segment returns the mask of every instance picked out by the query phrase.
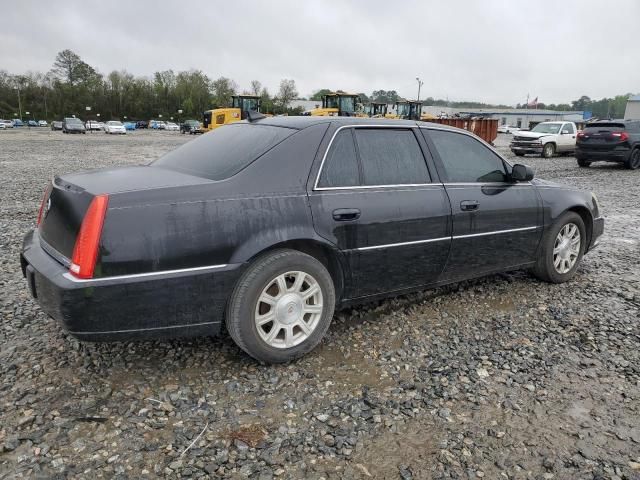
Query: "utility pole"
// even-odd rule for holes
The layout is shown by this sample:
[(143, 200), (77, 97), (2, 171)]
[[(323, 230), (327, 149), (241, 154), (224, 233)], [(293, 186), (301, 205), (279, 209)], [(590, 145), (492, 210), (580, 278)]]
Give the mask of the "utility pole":
[(21, 100), (21, 96), (20, 87), (18, 84), (16, 87), (18, 95), (19, 116), (20, 120), (22, 120)]
[(420, 97), (420, 93), (421, 87), (424, 83), (419, 77), (416, 77), (416, 81), (418, 82), (418, 88), (417, 101), (419, 102)]

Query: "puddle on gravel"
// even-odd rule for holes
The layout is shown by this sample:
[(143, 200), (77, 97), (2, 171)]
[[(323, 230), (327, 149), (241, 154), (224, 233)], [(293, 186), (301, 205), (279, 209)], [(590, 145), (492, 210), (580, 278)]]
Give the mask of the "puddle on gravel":
[(376, 365), (372, 359), (364, 357), (361, 352), (356, 350), (347, 355), (339, 348), (334, 346), (322, 345), (312, 356), (310, 368), (317, 376), (318, 380), (325, 383), (332, 382), (327, 385), (342, 389), (346, 388), (352, 391), (360, 390), (364, 386), (375, 388), (382, 388), (392, 385), (393, 381), (386, 372)]

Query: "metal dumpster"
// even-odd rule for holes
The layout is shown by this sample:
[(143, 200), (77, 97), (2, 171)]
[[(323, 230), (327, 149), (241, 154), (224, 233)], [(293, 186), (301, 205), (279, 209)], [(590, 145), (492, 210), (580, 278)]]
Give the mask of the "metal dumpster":
[(497, 137), (498, 119), (478, 118), (480, 119), (460, 118), (436, 118), (434, 119), (425, 120), (428, 122), (442, 124), (467, 130), (480, 137), (488, 143), (492, 144)]

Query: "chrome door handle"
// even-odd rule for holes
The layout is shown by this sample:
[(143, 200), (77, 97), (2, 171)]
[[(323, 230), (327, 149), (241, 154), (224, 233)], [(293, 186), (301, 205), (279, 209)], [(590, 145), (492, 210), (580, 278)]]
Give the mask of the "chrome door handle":
[(479, 202), (476, 200), (465, 200), (460, 202), (460, 207), (462, 211), (474, 211), (479, 209)]
[(361, 214), (361, 210), (354, 208), (340, 208), (342, 209), (337, 209), (332, 212), (333, 219), (337, 221), (351, 221), (355, 220), (359, 218)]

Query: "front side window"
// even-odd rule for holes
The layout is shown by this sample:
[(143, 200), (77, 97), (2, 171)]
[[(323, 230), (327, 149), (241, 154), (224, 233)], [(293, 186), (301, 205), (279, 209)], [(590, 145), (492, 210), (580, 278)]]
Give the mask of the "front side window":
[(571, 123), (567, 123), (566, 125), (565, 123), (562, 129), (563, 133), (568, 132), (566, 133), (571, 134), (575, 133), (575, 131), (573, 126)]
[(351, 129), (344, 129), (337, 134), (326, 157), (318, 184), (319, 188), (344, 187), (355, 186), (359, 185), (359, 170), (354, 141)]
[(480, 142), (469, 135), (454, 132), (438, 130), (429, 130), (428, 134), (435, 145), (444, 169), (444, 175), (448, 182), (465, 183), (488, 182), (504, 182), (508, 180), (504, 164), (501, 158)]
[(430, 179), (424, 157), (414, 134), (411, 130), (391, 129), (370, 129), (356, 128), (355, 133), (362, 166), (362, 183), (367, 186), (384, 185), (422, 184), (429, 183)]

